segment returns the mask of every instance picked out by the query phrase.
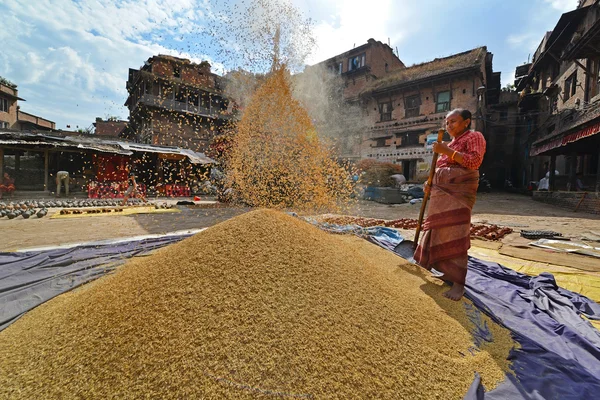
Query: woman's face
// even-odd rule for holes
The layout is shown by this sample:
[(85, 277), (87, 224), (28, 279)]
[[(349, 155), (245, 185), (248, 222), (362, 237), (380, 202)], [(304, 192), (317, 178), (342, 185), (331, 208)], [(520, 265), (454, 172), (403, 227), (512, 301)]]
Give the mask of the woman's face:
[(463, 133), (467, 128), (470, 122), (470, 119), (463, 119), (459, 113), (451, 113), (446, 118), (446, 129), (452, 137), (456, 137)]

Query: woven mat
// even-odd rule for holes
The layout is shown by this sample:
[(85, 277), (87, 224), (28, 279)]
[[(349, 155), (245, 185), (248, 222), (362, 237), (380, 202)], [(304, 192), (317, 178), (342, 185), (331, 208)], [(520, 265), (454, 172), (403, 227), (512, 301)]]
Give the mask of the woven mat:
[(94, 210), (94, 208), (86, 208), (76, 209), (83, 212), (80, 214), (60, 214), (60, 211), (55, 212), (50, 218), (52, 219), (63, 218), (73, 218), (92, 217), (115, 216), (124, 216), (137, 214), (141, 214), (178, 213), (182, 211), (176, 208), (166, 209), (157, 209), (153, 206), (146, 207), (124, 207), (122, 211), (116, 212), (113, 211), (109, 212), (89, 213), (86, 211)]

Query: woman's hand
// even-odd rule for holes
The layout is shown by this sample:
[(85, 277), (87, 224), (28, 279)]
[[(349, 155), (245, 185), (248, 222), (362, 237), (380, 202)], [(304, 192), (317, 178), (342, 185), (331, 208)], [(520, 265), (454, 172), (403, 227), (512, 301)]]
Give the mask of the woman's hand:
[(453, 152), (453, 150), (449, 148), (446, 144), (442, 142), (443, 143), (434, 142), (433, 146), (433, 150), (435, 153), (449, 155), (447, 156), (451, 156)]
[(423, 188), (423, 192), (424, 190), (425, 195), (429, 196), (431, 188), (430, 187), (427, 182), (425, 182)]

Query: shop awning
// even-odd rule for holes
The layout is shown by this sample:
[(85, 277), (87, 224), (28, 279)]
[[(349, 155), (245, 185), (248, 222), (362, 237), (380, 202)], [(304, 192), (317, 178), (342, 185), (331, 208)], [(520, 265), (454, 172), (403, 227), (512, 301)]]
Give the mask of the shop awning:
[(600, 132), (600, 122), (599, 122), (580, 130), (573, 133), (567, 134), (555, 139), (545, 143), (534, 143), (530, 152), (530, 156), (536, 156), (551, 150), (577, 141), (596, 134)]
[(34, 146), (42, 146), (68, 148), (84, 150), (89, 150), (108, 153), (124, 155), (132, 155), (136, 152), (146, 152), (162, 154), (173, 159), (183, 159), (187, 158), (192, 164), (217, 164), (217, 162), (203, 154), (192, 150), (171, 146), (166, 146), (110, 140), (105, 140), (98, 137), (72, 136), (57, 136), (32, 132), (22, 131), (0, 131), (0, 144), (9, 145)]

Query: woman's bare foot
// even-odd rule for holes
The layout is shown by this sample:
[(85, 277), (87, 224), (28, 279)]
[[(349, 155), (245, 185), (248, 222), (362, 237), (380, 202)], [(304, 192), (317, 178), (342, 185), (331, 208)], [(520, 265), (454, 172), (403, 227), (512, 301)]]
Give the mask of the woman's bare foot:
[(456, 283), (454, 283), (451, 289), (444, 293), (443, 295), (448, 298), (454, 301), (458, 301), (461, 299), (465, 292), (464, 285)]

